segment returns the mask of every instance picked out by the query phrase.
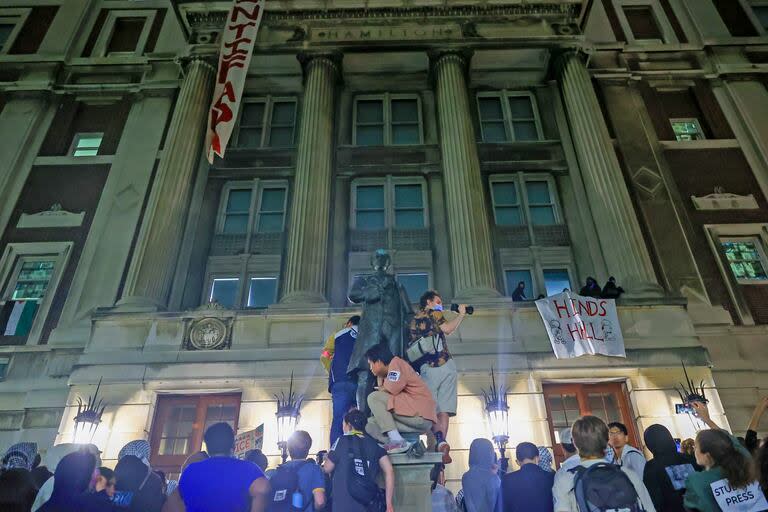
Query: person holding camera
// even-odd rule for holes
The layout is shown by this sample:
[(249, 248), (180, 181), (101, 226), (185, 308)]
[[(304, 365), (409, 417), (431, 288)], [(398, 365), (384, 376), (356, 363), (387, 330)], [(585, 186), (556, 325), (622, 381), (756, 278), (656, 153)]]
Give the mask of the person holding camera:
[(421, 377), (433, 395), (437, 406), (437, 422), (432, 429), (436, 439), (436, 451), (442, 452), (444, 465), (452, 461), (449, 454), (450, 447), (446, 441), (450, 416), (456, 416), (457, 404), (457, 370), (445, 340), (446, 336), (452, 334), (459, 326), (467, 313), (468, 306), (462, 303), (456, 307), (457, 316), (448, 322), (443, 315), (442, 297), (434, 289), (423, 293), (419, 300), (420, 309), (411, 321), (409, 331), (411, 343), (424, 338), (431, 338), (436, 341), (437, 350), (432, 353), (427, 353), (417, 359), (411, 359), (412, 366), (419, 369)]

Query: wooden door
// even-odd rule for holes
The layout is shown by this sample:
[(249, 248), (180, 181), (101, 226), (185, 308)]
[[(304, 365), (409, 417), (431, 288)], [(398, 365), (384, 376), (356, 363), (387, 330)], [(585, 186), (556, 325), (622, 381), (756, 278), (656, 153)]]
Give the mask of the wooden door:
[(635, 424), (630, 408), (625, 384), (615, 382), (599, 384), (555, 384), (543, 386), (549, 426), (552, 440), (555, 444), (553, 449), (557, 466), (564, 460), (564, 454), (555, 433), (572, 425), (575, 420), (584, 415), (595, 415), (607, 423), (617, 421), (626, 425), (629, 432), (629, 443), (635, 447), (639, 447)]
[(203, 434), (208, 427), (219, 422), (228, 422), (236, 431), (240, 404), (240, 394), (228, 394), (226, 395), (175, 395), (159, 396), (158, 402), (150, 436), (152, 449), (151, 456), (152, 468), (164, 471), (169, 479), (177, 478), (181, 467), (188, 456), (204, 448)]

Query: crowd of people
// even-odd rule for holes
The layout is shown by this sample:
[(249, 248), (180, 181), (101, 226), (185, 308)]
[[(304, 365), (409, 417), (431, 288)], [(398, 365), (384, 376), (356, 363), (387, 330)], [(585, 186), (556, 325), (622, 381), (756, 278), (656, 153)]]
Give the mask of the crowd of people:
[[(601, 288), (595, 278), (591, 277), (587, 277), (586, 281), (579, 291), (579, 295), (586, 297), (609, 299), (617, 299), (626, 292), (622, 287), (617, 285), (615, 277), (610, 276), (603, 287)], [(511, 297), (514, 302), (520, 302), (534, 300), (526, 295), (526, 285), (524, 281), (520, 281), (512, 292)], [(537, 300), (545, 297), (545, 295), (541, 294), (536, 297)], [(569, 292), (569, 288), (564, 288), (562, 292)]]

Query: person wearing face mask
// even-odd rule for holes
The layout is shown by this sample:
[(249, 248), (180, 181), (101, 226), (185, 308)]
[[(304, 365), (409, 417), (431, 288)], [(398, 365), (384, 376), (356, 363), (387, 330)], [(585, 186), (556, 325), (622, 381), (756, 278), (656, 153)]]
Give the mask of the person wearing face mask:
[(422, 379), (431, 392), (437, 405), (437, 422), (432, 429), (436, 440), (436, 451), (442, 452), (444, 465), (452, 461), (449, 454), (450, 447), (446, 441), (450, 416), (456, 416), (457, 406), (457, 369), (449, 351), (445, 338), (457, 330), (466, 315), (466, 304), (458, 305), (458, 315), (449, 321), (443, 315), (443, 305), (441, 296), (434, 290), (427, 290), (421, 297), (419, 302), (420, 308), (410, 323), (409, 334), (411, 343), (420, 338), (431, 337), (439, 339), (442, 343), (442, 350), (432, 354), (427, 354), (415, 361), (411, 361), (414, 368), (418, 368)]

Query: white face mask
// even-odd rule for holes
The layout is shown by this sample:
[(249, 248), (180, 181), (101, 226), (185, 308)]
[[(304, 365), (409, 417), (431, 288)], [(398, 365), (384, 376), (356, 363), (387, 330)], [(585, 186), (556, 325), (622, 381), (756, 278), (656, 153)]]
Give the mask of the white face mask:
[(441, 304), (437, 304), (433, 306), (433, 310), (436, 311), (443, 311), (443, 305)]

